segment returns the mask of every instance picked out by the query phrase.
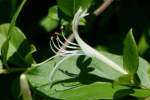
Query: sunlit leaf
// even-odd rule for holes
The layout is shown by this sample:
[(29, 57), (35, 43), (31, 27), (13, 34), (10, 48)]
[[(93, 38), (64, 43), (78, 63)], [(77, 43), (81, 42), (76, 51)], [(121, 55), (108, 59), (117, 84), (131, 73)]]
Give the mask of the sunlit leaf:
[(13, 28), (15, 27), (16, 21), (19, 15), (19, 14), (21, 11), (23, 7), (26, 2), (26, 0), (22, 0), (21, 4), (20, 5), (16, 11), (16, 12), (12, 18), (9, 28), (7, 32), (8, 33), (5, 33), (7, 36), (6, 40), (4, 42), (1, 47), (1, 53), (2, 61), (3, 65), (4, 65), (8, 68), (7, 62), (7, 58), (9, 46), (9, 42), (13, 34), (12, 33)]
[[(56, 63), (57, 63), (63, 58), (58, 57), (42, 65), (38, 66), (35, 68), (31, 69), (26, 73), (30, 83), (32, 87), (33, 87), (38, 91), (45, 94), (50, 97), (53, 97), (59, 99), (66, 99), (73, 100), (78, 98), (82, 98), (83, 100), (90, 99), (111, 99), (113, 98), (113, 94), (120, 89), (124, 89), (123, 87), (116, 90), (116, 88), (112, 88), (112, 82), (122, 75), (118, 72), (113, 69), (112, 69), (105, 64), (96, 59), (92, 58), (91, 60), (89, 59), (91, 58), (79, 56), (81, 57), (73, 57), (65, 61), (60, 65), (60, 69), (58, 70), (54, 76), (53, 83), (52, 87), (50, 88), (49, 80), (49, 76), (52, 70)], [(141, 81), (141, 86), (144, 87), (150, 87), (150, 80), (148, 76), (147, 68), (149, 68), (149, 64), (145, 61), (142, 59), (140, 59), (140, 63), (138, 71), (138, 74)], [(121, 56), (111, 54), (107, 53), (104, 53), (104, 55), (110, 58), (118, 64), (121, 65), (123, 64), (123, 57)], [(144, 71), (146, 75), (141, 75)]]
[(128, 74), (135, 74), (137, 72), (139, 64), (139, 60), (138, 53), (136, 45), (136, 43), (133, 36), (132, 29), (128, 32), (128, 33), (126, 37), (124, 42), (123, 57), (123, 65), (125, 69), (130, 73)]
[[(60, 99), (66, 99), (73, 100), (79, 98), (82, 100), (89, 99), (89, 98), (93, 99), (97, 99), (102, 98), (100, 99), (109, 98), (109, 99), (113, 98), (113, 94), (116, 93), (114, 92), (121, 88), (121, 87), (112, 88), (112, 86), (111, 82), (112, 82), (111, 78), (114, 79), (118, 74), (115, 75), (115, 70), (114, 72), (111, 68), (109, 71), (113, 72), (107, 75), (103, 75), (104, 77), (108, 77), (111, 79), (100, 77), (103, 73), (108, 72), (108, 71), (107, 67), (105, 71), (105, 64), (102, 63), (97, 61), (93, 63), (89, 64), (89, 62), (85, 62), (90, 58), (80, 58), (74, 57), (64, 62), (59, 66), (61, 66), (54, 77), (54, 84), (51, 89), (49, 83), (49, 75), (51, 70), (55, 64), (56, 63), (58, 62), (60, 58), (57, 58), (34, 69), (28, 72), (27, 74), (29, 81), (33, 87), (34, 87), (39, 91), (51, 97), (57, 98)], [(97, 75), (99, 72), (99, 76), (93, 74), (91, 73), (94, 69), (95, 68)], [(102, 65), (103, 67), (99, 67), (99, 65)], [(107, 82), (109, 83), (104, 83)]]
[(7, 38), (2, 45), (1, 49), (1, 53), (2, 61), (3, 65), (5, 65), (8, 69), (7, 61), (7, 57), (9, 45), (9, 42), (10, 38)]
[[(25, 58), (31, 50), (31, 49), (30, 45), (26, 39), (26, 36), (25, 38), (24, 34), (19, 28), (15, 27), (14, 27), (11, 32), (13, 34), (9, 42), (9, 45), (7, 57), (8, 61), (13, 64), (19, 66), (30, 66), (28, 65), (32, 63), (30, 62), (33, 62), (32, 54), (30, 53), (31, 56), (26, 59)], [(0, 51), (1, 49), (3, 44), (7, 38), (7, 33), (9, 29), (10, 24), (4, 24), (0, 25), (0, 41), (1, 39), (0, 46)], [(29, 59), (31, 60), (28, 60)]]
[(139, 60), (139, 67), (137, 73), (140, 79), (142, 87), (149, 88), (150, 88), (150, 76), (149, 72), (150, 68), (150, 64), (145, 60), (141, 58)]

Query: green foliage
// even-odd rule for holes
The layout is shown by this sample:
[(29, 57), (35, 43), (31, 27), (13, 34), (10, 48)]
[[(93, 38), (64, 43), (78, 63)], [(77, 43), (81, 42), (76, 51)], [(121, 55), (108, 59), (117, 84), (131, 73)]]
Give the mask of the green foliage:
[[(112, 87), (113, 81), (117, 80), (117, 78), (121, 76), (121, 74), (112, 69), (110, 69), (107, 65), (103, 63), (98, 61), (97, 59), (92, 58), (86, 58), (83, 56), (79, 56), (81, 57), (73, 57), (65, 61), (60, 65), (61, 67), (56, 73), (54, 77), (54, 81), (52, 87), (50, 87), (50, 83), (49, 76), (52, 70), (55, 65), (61, 58), (56, 58), (27, 72), (27, 74), (29, 81), (34, 88), (38, 91), (47, 95), (48, 96), (57, 98), (62, 99), (66, 99), (73, 100), (79, 98), (83, 98), (80, 100), (84, 100), (89, 98), (94, 99), (109, 99), (107, 98), (111, 99), (113, 98), (113, 94), (121, 89), (130, 89), (130, 86), (133, 86), (132, 79), (129, 77), (124, 78), (124, 80), (118, 82), (120, 83), (118, 84), (127, 85), (129, 86), (123, 86), (114, 85), (114, 87)], [(148, 76), (148, 73), (146, 73), (147, 68), (149, 68), (149, 64), (141, 58), (140, 61), (138, 73), (141, 82), (140, 85), (141, 87), (150, 88), (150, 80)], [(117, 55), (113, 55), (108, 53), (106, 53), (107, 57), (111, 58), (112, 60), (116, 62), (120, 65), (122, 65), (122, 57)], [(145, 96), (145, 97), (149, 95), (149, 91), (147, 91)], [(138, 89), (134, 94), (136, 95), (138, 93)], [(142, 75), (143, 72), (145, 72), (145, 75)]]
[(49, 32), (56, 28), (58, 26), (59, 22), (58, 13), (57, 14), (58, 10), (57, 6), (54, 6), (50, 8), (48, 12), (48, 15), (42, 20), (40, 24), (42, 25), (40, 26), (43, 26), (47, 32)]
[(8, 67), (7, 62), (7, 55), (9, 47), (9, 42), (12, 36), (12, 32), (11, 34), (13, 27), (14, 29), (14, 27), (16, 23), (17, 18), (26, 1), (27, 0), (23, 0), (21, 4), (14, 15), (12, 19), (11, 23), (9, 27), (10, 28), (5, 31), (8, 33), (3, 33), (1, 34), (6, 34), (7, 37), (5, 41), (2, 45), (1, 47), (1, 51), (2, 61), (5, 66)]
[(66, 13), (64, 14), (70, 17), (73, 17), (76, 12), (79, 8), (79, 7), (83, 7), (85, 9), (89, 7), (91, 6), (89, 5), (91, 5), (93, 0), (57, 0), (58, 6), (63, 13)]
[(138, 53), (135, 41), (133, 36), (132, 29), (128, 32), (128, 33), (126, 38), (124, 42), (123, 58), (123, 65), (125, 69), (130, 73), (128, 74), (135, 74), (137, 71), (139, 64), (139, 60)]
[(131, 95), (133, 95), (138, 97), (143, 98), (150, 96), (150, 94), (149, 90), (143, 89), (134, 89), (135, 92)]
[[(51, 97), (54, 97), (60, 99), (65, 99), (74, 100), (78, 98), (79, 98), (82, 100), (90, 98), (92, 99), (96, 99), (101, 98), (101, 99), (112, 98), (114, 93), (119, 89), (121, 88), (120, 86), (118, 87), (112, 88), (111, 82), (121, 74), (117, 73), (114, 73), (116, 72), (111, 69), (108, 69), (106, 65), (102, 63), (95, 59), (87, 58), (83, 57), (85, 56), (82, 56), (78, 57), (73, 57), (64, 62), (60, 65), (61, 67), (56, 73), (54, 77), (54, 82), (51, 88), (50, 87), (49, 80), (49, 76), (50, 72), (53, 68), (53, 67), (60, 59), (59, 57), (52, 60), (47, 63), (44, 64), (33, 69), (28, 72), (27, 73), (28, 78), (32, 86), (39, 91)], [(109, 74), (104, 74), (106, 73), (111, 73)], [(128, 87), (123, 87), (126, 88)]]
[[(1, 53), (5, 53), (7, 50), (4, 49), (8, 49), (7, 57), (4, 59), (9, 60), (7, 61), (15, 65), (25, 67), (29, 66), (29, 64), (31, 64), (33, 62), (32, 55), (30, 52), (31, 50), (30, 44), (28, 42), (26, 38), (23, 33), (19, 28), (15, 27), (11, 30), (11, 34), (13, 34), (10, 39), (11, 40), (8, 40), (7, 39), (8, 37), (7, 33), (9, 29), (10, 25), (11, 24), (4, 24), (0, 25), (0, 40), (1, 38), (0, 47), (1, 47), (0, 50), (2, 49), (2, 45), (5, 46), (7, 46), (7, 48), (5, 48), (3, 47), (4, 50), (1, 51), (5, 51)], [(28, 54), (30, 53), (30, 57), (29, 56)], [(7, 42), (5, 42), (6, 40), (7, 40)], [(5, 44), (5, 45), (3, 44), (4, 42)], [(8, 45), (9, 43), (9, 47)]]
[(138, 49), (139, 55), (145, 54), (143, 53), (149, 48), (149, 44), (147, 43), (146, 36), (145, 35), (141, 36), (141, 37), (138, 44)]
[[(106, 0), (62, 0), (50, 1), (50, 5), (46, 8), (41, 10), (36, 11), (43, 16), (38, 16), (34, 15), (34, 4), (29, 10), (28, 8), (31, 2), (27, 1), (28, 2), (26, 6), (24, 6), (26, 0), (19, 1), (15, 0), (8, 1), (0, 0), (0, 8), (5, 8), (4, 5), (11, 6), (6, 12), (8, 14), (4, 14), (4, 10), (0, 9), (0, 34), (0, 77), (3, 77), (0, 80), (0, 95), (1, 99), (10, 100), (30, 99), (37, 100), (55, 100), (59, 99), (70, 100), (89, 100), (87, 99), (96, 100), (101, 99), (110, 100), (114, 99), (115, 100), (149, 100), (150, 94), (150, 71), (149, 56), (150, 48), (148, 40), (150, 39), (149, 29), (149, 25), (144, 14), (139, 11), (143, 10), (138, 7), (139, 1), (134, 0), (129, 3), (128, 0), (113, 1), (113, 3), (106, 9), (103, 12), (100, 16), (96, 16), (93, 12)], [(32, 14), (30, 29), (27, 29), (26, 21), (30, 21), (24, 18), (27, 9), (27, 15)], [(75, 40), (69, 37), (70, 42), (67, 42), (65, 36), (72, 33), (76, 33)], [(47, 51), (49, 58), (45, 60), (41, 51), (42, 50)], [(90, 12), (88, 16), (81, 19), (79, 18), (86, 15), (86, 13), (82, 13), (82, 10), (86, 10)], [(79, 8), (81, 12), (78, 16), (74, 17)], [(43, 11), (48, 11), (48, 14), (43, 14)], [(8, 20), (4, 20), (8, 18), (12, 18), (11, 22)], [(145, 19), (141, 24), (140, 18)], [(40, 1), (40, 8), (44, 1)], [(39, 32), (43, 33), (41, 35), (34, 33)], [(52, 55), (51, 51), (55, 52), (55, 56)], [(46, 48), (43, 46), (46, 40)], [(70, 44), (65, 47), (64, 47), (66, 43)], [(39, 61), (36, 59), (41, 59), (44, 61)], [(75, 18), (74, 23), (71, 22)], [(23, 9), (22, 13), (19, 12)], [(97, 47), (98, 51), (94, 48)], [(138, 14), (136, 13), (138, 8)], [(43, 27), (44, 31), (41, 30)], [(47, 32), (50, 33), (51, 37)], [(127, 5), (129, 6), (127, 10)], [(9, 96), (4, 96), (4, 94)], [(38, 21), (37, 23), (36, 16)]]

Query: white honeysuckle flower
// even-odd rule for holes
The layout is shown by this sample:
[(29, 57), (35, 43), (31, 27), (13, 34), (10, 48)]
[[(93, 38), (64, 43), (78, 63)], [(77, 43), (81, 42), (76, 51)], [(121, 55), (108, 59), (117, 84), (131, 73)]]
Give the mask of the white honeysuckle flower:
[(75, 38), (78, 44), (85, 54), (86, 55), (92, 57), (94, 57), (103, 62), (114, 69), (115, 70), (123, 74), (128, 74), (125, 69), (124, 69), (120, 66), (114, 62), (110, 59), (105, 56), (99, 52), (97, 51), (82, 40), (79, 35), (78, 30), (78, 26), (80, 19), (88, 15), (86, 12), (88, 11), (86, 10), (83, 11), (82, 8), (79, 8), (79, 9), (75, 15), (72, 23), (72, 29), (75, 36)]
[(90, 57), (94, 57), (96, 58), (110, 67), (119, 72), (123, 74), (128, 74), (123, 68), (114, 62), (110, 59), (105, 56), (99, 52), (97, 51), (82, 40), (79, 35), (78, 31), (78, 27), (80, 20), (84, 17), (88, 15), (87, 10), (82, 10), (82, 8), (79, 8), (79, 9), (75, 15), (72, 22), (72, 30), (75, 37), (75, 39), (77, 43), (74, 43), (67, 40), (64, 35), (64, 34), (62, 30), (62, 35), (64, 39), (68, 44), (64, 50), (63, 46), (65, 45), (60, 39), (58, 35), (58, 33), (56, 33), (56, 37), (52, 36), (50, 40), (50, 47), (51, 49), (56, 55), (43, 62), (39, 64), (35, 64), (38, 65), (40, 65), (46, 62), (47, 62), (52, 59), (59, 56), (63, 57), (64, 58), (60, 60), (54, 67), (51, 71), (49, 76), (49, 80), (52, 85), (53, 79), (53, 78), (56, 72), (59, 68), (61, 63), (62, 63), (69, 58), (73, 56), (85, 55)]

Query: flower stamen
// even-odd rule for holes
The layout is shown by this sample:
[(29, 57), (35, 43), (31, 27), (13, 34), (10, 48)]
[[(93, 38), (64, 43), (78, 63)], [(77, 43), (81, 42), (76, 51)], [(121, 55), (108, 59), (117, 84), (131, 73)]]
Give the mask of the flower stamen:
[(68, 42), (69, 45), (66, 45), (66, 49), (63, 48), (64, 44), (65, 45), (60, 39), (58, 35), (60, 34), (56, 32), (55, 33), (54, 35), (56, 36), (52, 36), (50, 40), (50, 47), (52, 51), (56, 54), (60, 54), (62, 57), (63, 55), (66, 56), (69, 54), (79, 54), (77, 53), (83, 54), (81, 53), (82, 51), (79, 46), (78, 44), (71, 42), (67, 40), (63, 33), (63, 32), (62, 30), (63, 39), (67, 41), (65, 42)]
[(79, 47), (79, 45), (75, 43), (68, 41), (68, 39), (66, 39), (65, 35), (64, 37), (64, 32), (63, 31), (61, 32), (63, 37), (65, 41), (72, 45)]
[[(70, 45), (66, 45), (67, 48), (72, 49), (79, 49), (79, 46), (70, 46), (72, 45), (68, 42)], [(64, 45), (65, 45), (60, 39), (58, 36), (56, 39), (58, 42), (59, 43), (63, 46)], [(72, 43), (72, 42), (71, 41), (71, 43)]]

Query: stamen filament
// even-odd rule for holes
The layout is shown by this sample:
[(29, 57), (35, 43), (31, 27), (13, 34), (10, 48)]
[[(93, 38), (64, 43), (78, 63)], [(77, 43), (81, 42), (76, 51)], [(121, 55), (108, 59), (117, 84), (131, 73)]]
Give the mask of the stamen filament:
[[(61, 53), (61, 54), (75, 54), (81, 52), (81, 50), (76, 50), (76, 49), (72, 50), (69, 51), (69, 50), (66, 50), (62, 48), (60, 45), (60, 42), (58, 42), (58, 40), (57, 40), (57, 45), (54, 43), (53, 37), (51, 37), (50, 46), (52, 50), (54, 53), (58, 54), (58, 53)], [(54, 46), (54, 48), (53, 47)], [(56, 48), (54, 49), (54, 48)], [(57, 49), (55, 50), (55, 49)], [(60, 51), (58, 52), (58, 51)], [(58, 45), (58, 46), (57, 45)], [(57, 51), (56, 51), (57, 50)]]
[(58, 47), (56, 45), (54, 42), (53, 37), (51, 37), (52, 43), (56, 50), (62, 52), (67, 52)]
[(52, 44), (52, 40), (50, 40), (50, 47), (52, 51), (56, 54), (57, 54), (57, 51), (54, 50)]
[(67, 43), (71, 44), (75, 46), (80, 46), (78, 44), (68, 41), (68, 39), (66, 39), (63, 32), (62, 31), (62, 35), (66, 42), (69, 42)]
[[(80, 47), (78, 46), (72, 46), (66, 45), (66, 47), (72, 49), (78, 49)], [(61, 38), (57, 37), (56, 40), (58, 40), (58, 41), (61, 45), (65, 45), (60, 39)], [(71, 41), (71, 43), (72, 43), (72, 42)]]
[(59, 55), (55, 55), (42, 62), (37, 64), (32, 64), (33, 67), (39, 66), (51, 60), (56, 57), (61, 56)]

